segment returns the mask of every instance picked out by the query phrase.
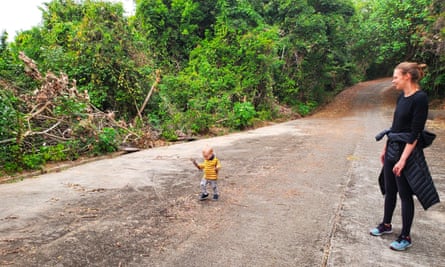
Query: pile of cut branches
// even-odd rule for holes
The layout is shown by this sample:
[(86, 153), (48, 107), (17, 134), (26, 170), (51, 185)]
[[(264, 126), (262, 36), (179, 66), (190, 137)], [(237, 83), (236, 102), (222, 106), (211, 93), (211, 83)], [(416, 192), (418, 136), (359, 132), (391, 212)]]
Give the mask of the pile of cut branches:
[(62, 73), (57, 75), (51, 71), (42, 76), (34, 61), (21, 52), (19, 58), (24, 62), (26, 74), (39, 83), (40, 87), (31, 93), (18, 93), (19, 90), (9, 90), (19, 102), (14, 107), (17, 119), (14, 127), (8, 132), (2, 134), (3, 140), (0, 141), (4, 148), (0, 153), (0, 167), (14, 171), (22, 169), (32, 169), (39, 168), (48, 161), (72, 160), (84, 155), (97, 155), (117, 151), (122, 144), (154, 146), (158, 135), (147, 127), (143, 130), (136, 130), (129, 127), (125, 121), (117, 120), (113, 111), (104, 112), (95, 107), (91, 102), (87, 91), (79, 92), (75, 80), (70, 80), (66, 74)]

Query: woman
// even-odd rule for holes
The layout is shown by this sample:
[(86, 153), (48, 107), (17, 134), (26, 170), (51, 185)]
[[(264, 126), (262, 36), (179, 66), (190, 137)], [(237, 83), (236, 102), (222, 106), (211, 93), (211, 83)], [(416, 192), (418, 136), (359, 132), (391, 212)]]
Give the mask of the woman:
[(423, 65), (410, 62), (404, 62), (395, 67), (392, 82), (396, 90), (403, 91), (398, 98), (393, 118), (391, 129), (385, 132), (388, 136), (388, 140), (381, 154), (380, 158), (383, 165), (381, 181), (381, 189), (385, 196), (383, 222), (370, 231), (370, 235), (379, 236), (385, 234), (392, 233), (392, 227), (391, 222), (396, 203), (398, 191), (401, 200), (402, 222), (402, 230), (399, 238), (390, 244), (391, 249), (400, 251), (406, 249), (412, 245), (410, 232), (414, 216), (414, 208), (413, 195), (415, 194), (425, 209), (438, 202), (439, 198), (428, 170), (423, 152), (424, 143), (423, 136), (428, 113), (428, 101), (426, 93), (420, 89), (419, 82), (423, 75)]

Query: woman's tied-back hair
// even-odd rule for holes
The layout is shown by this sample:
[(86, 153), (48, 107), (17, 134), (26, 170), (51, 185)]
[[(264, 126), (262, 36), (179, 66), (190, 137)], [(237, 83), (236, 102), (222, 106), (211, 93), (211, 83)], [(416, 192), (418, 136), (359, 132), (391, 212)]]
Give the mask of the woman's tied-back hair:
[(424, 76), (424, 70), (423, 70), (426, 66), (426, 64), (419, 64), (415, 62), (403, 62), (398, 65), (397, 65), (396, 69), (399, 69), (404, 75), (410, 73), (412, 82), (419, 82)]

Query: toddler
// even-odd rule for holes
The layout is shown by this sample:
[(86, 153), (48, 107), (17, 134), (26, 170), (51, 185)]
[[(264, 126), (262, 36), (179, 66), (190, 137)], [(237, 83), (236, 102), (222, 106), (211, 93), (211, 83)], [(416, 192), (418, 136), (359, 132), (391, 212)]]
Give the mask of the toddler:
[(213, 200), (218, 200), (219, 195), (217, 183), (218, 176), (218, 172), (221, 167), (219, 159), (215, 155), (212, 147), (207, 147), (203, 149), (202, 154), (205, 162), (198, 164), (195, 159), (190, 159), (193, 163), (198, 169), (203, 170), (204, 174), (200, 184), (201, 190), (200, 200), (206, 200), (209, 196), (207, 189), (207, 185), (211, 186), (213, 190)]

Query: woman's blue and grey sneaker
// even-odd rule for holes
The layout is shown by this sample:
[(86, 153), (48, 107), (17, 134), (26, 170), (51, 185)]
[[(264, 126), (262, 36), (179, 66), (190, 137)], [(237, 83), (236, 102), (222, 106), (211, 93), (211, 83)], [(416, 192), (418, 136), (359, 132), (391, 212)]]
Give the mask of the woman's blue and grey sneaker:
[(393, 241), (390, 245), (390, 248), (397, 251), (403, 251), (412, 246), (411, 239), (409, 236), (400, 236), (397, 240)]
[(374, 236), (380, 236), (384, 234), (388, 234), (392, 233), (392, 226), (391, 224), (387, 225), (383, 223), (381, 223), (375, 228), (370, 231), (370, 234)]

